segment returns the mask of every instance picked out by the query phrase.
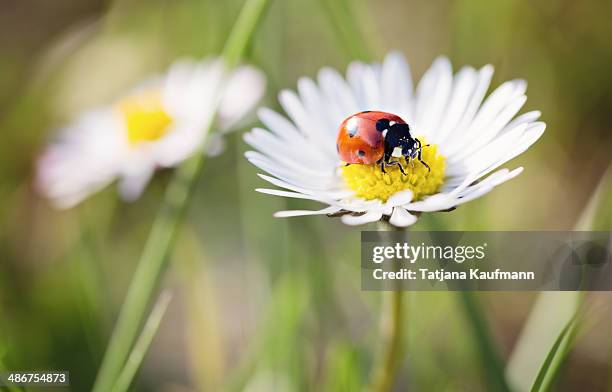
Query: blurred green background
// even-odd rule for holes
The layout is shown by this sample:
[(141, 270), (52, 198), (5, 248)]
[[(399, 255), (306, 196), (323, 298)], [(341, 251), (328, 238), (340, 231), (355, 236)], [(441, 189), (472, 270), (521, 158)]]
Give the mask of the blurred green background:
[[(0, 258), (0, 362), (6, 370), (69, 369), (74, 392), (90, 389), (121, 303), (171, 172), (160, 172), (139, 202), (128, 204), (119, 202), (113, 185), (69, 212), (54, 211), (32, 188), (33, 162), (45, 142), (80, 110), (106, 102), (151, 73), (162, 71), (177, 57), (218, 54), (243, 2), (239, 1), (190, 0), (114, 1), (84, 0), (3, 0), (0, 4)], [(442, 1), (356, 0), (345, 9), (333, 1), (285, 0), (272, 3), (248, 52), (247, 61), (261, 67), (268, 76), (268, 93), (264, 104), (277, 109), (276, 94), (281, 88), (294, 88), (299, 76), (315, 76), (318, 69), (328, 64), (343, 70), (354, 57), (380, 61), (389, 49), (404, 51), (417, 79), (439, 53), (448, 55), (455, 66), (493, 64), (496, 70), (492, 85), (520, 76), (529, 82), (526, 110), (541, 110), (548, 129), (539, 142), (507, 167), (525, 166), (525, 173), (484, 197), (453, 212), (425, 215), (415, 230), (562, 230), (574, 228), (599, 183), (603, 192), (590, 228), (609, 231), (612, 226), (612, 180), (603, 180), (612, 152), (612, 23), (612, 1)], [(376, 353), (381, 293), (360, 291), (359, 228), (344, 227), (339, 221), (322, 217), (282, 220), (271, 218), (274, 210), (314, 205), (257, 194), (252, 190), (263, 184), (243, 156), (246, 147), (240, 136), (246, 128), (229, 136), (225, 154), (207, 160), (163, 286), (173, 288), (174, 298), (133, 390), (172, 391), (248, 390), (252, 391), (361, 390)], [(401, 390), (487, 390), (468, 327), (454, 293), (411, 293), (407, 305), (406, 353), (397, 385)], [(586, 296), (591, 311), (557, 385), (558, 390), (612, 390), (612, 339), (610, 335), (612, 296), (605, 292)], [(479, 295), (503, 358), (510, 357), (536, 293), (491, 293)], [(353, 20), (360, 31), (338, 22), (345, 18)]]

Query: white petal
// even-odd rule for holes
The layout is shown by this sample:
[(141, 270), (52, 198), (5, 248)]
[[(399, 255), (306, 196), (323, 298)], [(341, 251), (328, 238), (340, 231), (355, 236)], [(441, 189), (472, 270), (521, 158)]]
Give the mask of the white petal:
[[(174, 62), (167, 74), (164, 81), (163, 94), (164, 106), (168, 108), (173, 113), (182, 113), (184, 103), (185, 95), (184, 91), (191, 83), (193, 77), (194, 71), (198, 66), (196, 62), (190, 59), (182, 59)], [(199, 66), (206, 67), (206, 62), (202, 62)]]
[(442, 113), (447, 103), (451, 91), (452, 81), (452, 69), (449, 60), (445, 57), (439, 57), (434, 62), (430, 68), (423, 77), (417, 88), (416, 115), (415, 125), (417, 134), (427, 138), (434, 137), (437, 130)]
[(224, 152), (226, 144), (225, 139), (222, 134), (217, 132), (208, 136), (206, 143), (206, 156), (213, 157), (218, 156)]
[(449, 133), (445, 140), (444, 144), (440, 146), (442, 153), (446, 155), (444, 150), (444, 146), (448, 145), (452, 146), (460, 139), (463, 133), (471, 123), (479, 108), (489, 86), (493, 72), (493, 67), (490, 65), (486, 65), (479, 70), (476, 83), (468, 101), (460, 121), (457, 124)]
[(477, 135), (466, 141), (464, 147), (455, 154), (453, 155), (449, 155), (449, 160), (460, 160), (477, 150), (495, 138), (516, 114), (524, 104), (527, 98), (523, 95), (510, 104), (495, 117), (491, 123), (488, 123), (482, 128), (474, 133)]
[(312, 143), (318, 146), (320, 150), (325, 152), (329, 157), (336, 157), (335, 144), (333, 140), (321, 133), (316, 124), (312, 119), (303, 104), (295, 93), (288, 90), (284, 90), (279, 95), (279, 101), (287, 113), (299, 128)]
[(348, 190), (336, 188), (331, 188), (328, 190), (314, 190), (296, 186), (275, 178), (262, 174), (258, 174), (259, 177), (270, 183), (279, 187), (291, 190), (295, 192), (301, 193), (314, 196), (318, 195), (330, 199), (341, 199), (346, 198), (353, 195), (355, 193), (351, 190)]
[(459, 187), (448, 194), (454, 196), (463, 197), (468, 195), (481, 188), (490, 186), (495, 187), (515, 177), (523, 171), (522, 166), (511, 171), (507, 169), (502, 169), (495, 172), (489, 175), (485, 178), (477, 183), (466, 187), (465, 188)]
[(541, 137), (545, 129), (545, 124), (541, 122), (536, 122), (529, 125), (518, 141), (516, 143), (507, 145), (505, 150), (500, 151), (501, 153), (490, 165), (486, 166), (482, 165), (483, 162), (480, 163), (481, 170), (477, 176), (481, 177), (524, 152)]
[(386, 57), (383, 65), (381, 81), (382, 104), (381, 107), (392, 113), (395, 113), (410, 123), (414, 118), (412, 105), (413, 95), (413, 87), (410, 69), (408, 64), (402, 54), (398, 52), (390, 52)]
[(451, 197), (447, 194), (435, 194), (428, 197), (423, 200), (409, 203), (409, 204), (402, 206), (409, 211), (430, 212), (437, 211), (446, 210), (452, 207), (454, 202), (455, 198)]
[(441, 123), (438, 130), (429, 142), (437, 144), (443, 143), (449, 134), (457, 125), (464, 114), (471, 95), (477, 83), (477, 72), (471, 67), (464, 67), (458, 72), (453, 81), (453, 90)]
[(401, 191), (396, 193), (389, 197), (389, 198), (386, 203), (386, 204), (393, 207), (406, 204), (412, 201), (413, 197), (413, 193), (411, 190), (407, 189), (408, 190)]
[(362, 81), (363, 79), (363, 73), (366, 66), (361, 62), (357, 61), (349, 64), (347, 71), (347, 80), (350, 87), (353, 95), (357, 104), (357, 111), (368, 110), (368, 108)]
[(383, 215), (381, 211), (373, 210), (375, 211), (369, 211), (362, 215), (343, 215), (341, 218), (342, 222), (348, 225), (360, 225), (377, 221), (381, 219)]
[(332, 214), (340, 211), (341, 209), (337, 207), (329, 207), (319, 210), (298, 210), (280, 211), (276, 212), (273, 216), (278, 218), (289, 217), (305, 216), (310, 215), (321, 215)]
[(318, 197), (304, 194), (300, 193), (286, 191), (273, 189), (261, 188), (257, 188), (256, 191), (261, 193), (266, 194), (285, 197), (290, 198), (310, 200), (325, 202), (329, 199), (322, 197)]
[(260, 108), (258, 111), (258, 115), (263, 124), (266, 125), (269, 130), (287, 142), (292, 142), (305, 140), (303, 134), (289, 121), (285, 117), (270, 109), (266, 108)]
[(101, 108), (83, 114), (70, 126), (61, 131), (59, 139), (48, 146), (37, 162), (36, 185), (37, 190), (50, 199), (54, 205), (60, 208), (69, 208), (79, 203), (90, 195), (105, 187), (116, 178), (120, 171), (124, 161), (126, 152), (126, 142), (123, 126), (113, 110), (109, 108)]
[(505, 169), (500, 170), (478, 183), (459, 191), (459, 189), (449, 193), (442, 193), (430, 196), (422, 201), (411, 203), (403, 207), (411, 211), (433, 212), (434, 211), (447, 210), (451, 208), (475, 199), (489, 192), (497, 186), (515, 177), (522, 172), (523, 168), (520, 167), (512, 171)]
[(299, 78), (298, 85), (298, 89), (301, 100), (312, 124), (313, 130), (321, 140), (325, 140), (325, 145), (331, 145), (335, 146), (335, 142), (337, 134), (338, 123), (334, 122), (333, 118), (328, 112), (324, 98), (315, 83), (309, 78)]
[(278, 164), (278, 162), (273, 161), (255, 152), (250, 151), (246, 153), (246, 155), (249, 161), (261, 169), (284, 181), (297, 186), (311, 187), (315, 189), (329, 189), (336, 181), (333, 173), (315, 172), (305, 167), (298, 169), (300, 170), (285, 167)]
[(541, 116), (541, 112), (539, 111), (532, 111), (525, 113), (517, 117), (509, 123), (506, 127), (506, 129), (511, 129), (520, 124), (526, 123), (530, 123), (534, 122)]
[(413, 224), (417, 221), (417, 217), (409, 213), (408, 211), (401, 207), (396, 207), (393, 209), (393, 213), (390, 218), (389, 223), (397, 227), (405, 227), (409, 226)]
[(259, 128), (254, 128), (251, 132), (244, 134), (243, 139), (250, 145), (273, 160), (280, 162), (300, 170), (305, 167), (304, 163), (308, 161), (310, 168), (316, 171), (328, 170), (330, 163), (328, 159), (319, 152), (315, 151), (307, 145), (301, 148), (300, 146), (292, 143), (287, 143), (268, 132)]
[(241, 66), (232, 72), (223, 88), (223, 93), (219, 104), (218, 113), (220, 124), (222, 129), (228, 129), (241, 119), (244, 115), (248, 113), (261, 98), (265, 90), (266, 80), (262, 72), (251, 66)]
[(337, 124), (350, 115), (360, 111), (354, 95), (347, 83), (337, 71), (330, 68), (322, 68), (318, 75), (318, 81), (323, 93), (326, 98), (326, 103), (332, 113), (333, 119)]
[(367, 110), (380, 109), (384, 109), (382, 106), (382, 99), (379, 82), (377, 77), (376, 72), (372, 66), (364, 65), (362, 72), (362, 76), (360, 80), (362, 85), (361, 90), (363, 95), (362, 100), (365, 105), (364, 109)]
[(150, 180), (152, 176), (154, 171), (152, 167), (143, 170), (137, 173), (132, 173), (128, 175), (123, 176), (119, 182), (119, 192), (123, 200), (128, 201), (134, 201), (138, 199), (142, 193), (144, 189)]
[(176, 118), (209, 118), (212, 114), (216, 104), (224, 73), (224, 67), (222, 61), (218, 59), (206, 60), (197, 63), (192, 61), (181, 61), (171, 67), (166, 78), (163, 90), (164, 105), (170, 114)]
[(494, 189), (494, 186), (484, 186), (473, 192), (461, 198), (457, 199), (455, 205), (458, 205), (466, 203), (482, 196)]
[[(461, 166), (463, 170), (472, 173), (469, 183), (488, 173), (521, 153), (531, 145), (543, 134), (545, 128), (545, 124), (540, 122), (530, 124), (520, 124), (516, 128), (501, 135), (478, 151), (467, 157), (457, 166)], [(453, 172), (454, 168), (449, 166), (449, 175)]]
[(206, 137), (209, 127), (198, 120), (194, 120), (176, 121), (162, 138), (151, 142), (141, 142), (138, 147), (132, 148), (132, 153), (144, 155), (161, 167), (175, 167), (186, 159), (202, 149), (202, 144)]
[(337, 201), (333, 204), (343, 209), (343, 210), (361, 213), (361, 212), (376, 211), (381, 212), (384, 216), (384, 211), (385, 207), (380, 200), (366, 200), (359, 198), (349, 198), (349, 199)]
[(526, 88), (526, 83), (521, 80), (517, 80), (504, 83), (499, 87), (488, 97), (467, 129), (454, 138), (454, 143), (447, 146), (444, 151), (445, 155), (450, 157), (457, 152), (473, 146), (474, 142), (478, 142), (483, 137), (488, 141), (504, 126), (505, 126), (524, 104), (526, 98), (523, 94)]

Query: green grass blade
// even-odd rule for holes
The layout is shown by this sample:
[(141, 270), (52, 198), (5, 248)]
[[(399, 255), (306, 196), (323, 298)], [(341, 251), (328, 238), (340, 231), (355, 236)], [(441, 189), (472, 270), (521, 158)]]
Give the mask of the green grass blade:
[(575, 315), (580, 305), (582, 297), (580, 292), (542, 292), (532, 307), (531, 313), (524, 325), (523, 329), (511, 355), (506, 371), (507, 377), (513, 389), (520, 392), (527, 391), (533, 386), (539, 370), (542, 366), (555, 343), (558, 336), (562, 334), (565, 327)]
[(493, 340), (491, 333), (480, 304), (475, 296), (474, 292), (468, 291), (460, 291), (459, 293), (466, 317), (470, 325), (480, 358), (487, 380), (489, 386), (489, 390), (506, 392), (510, 391), (504, 372), (504, 366), (501, 358)]
[(243, 7), (233, 28), (228, 38), (222, 54), (228, 67), (232, 68), (237, 65), (244, 54), (251, 41), (253, 33), (260, 22), (265, 11), (270, 2), (269, 0), (247, 0)]
[(540, 392), (549, 391), (566, 357), (573, 342), (575, 336), (577, 321), (575, 315), (567, 324), (557, 338), (546, 357), (539, 371), (535, 381), (531, 389), (531, 392)]
[(163, 291), (160, 296), (144, 326), (141, 334), (136, 342), (132, 351), (112, 391), (115, 392), (123, 392), (128, 390), (156, 334), (171, 299), (172, 295), (169, 291)]

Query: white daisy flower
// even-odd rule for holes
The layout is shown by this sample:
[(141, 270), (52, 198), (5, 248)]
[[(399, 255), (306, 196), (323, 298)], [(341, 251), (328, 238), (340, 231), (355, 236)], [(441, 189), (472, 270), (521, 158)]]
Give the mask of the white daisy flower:
[[(400, 53), (391, 52), (382, 63), (366, 64), (354, 61), (348, 68), (346, 79), (333, 69), (324, 68), (319, 72), (317, 82), (305, 77), (299, 80), (297, 94), (292, 91), (282, 91), (278, 99), (290, 119), (266, 108), (259, 110), (259, 117), (267, 129), (255, 128), (245, 136), (245, 141), (258, 151), (248, 151), (246, 156), (250, 162), (271, 175), (260, 174), (261, 178), (282, 189), (256, 189), (261, 193), (316, 201), (329, 205), (317, 211), (283, 211), (275, 213), (276, 217), (326, 214), (341, 215), (344, 223), (354, 225), (386, 219), (394, 226), (405, 227), (415, 223), (419, 214), (424, 212), (449, 210), (483, 195), (522, 172), (523, 168), (494, 170), (523, 152), (544, 133), (545, 123), (537, 121), (541, 112), (533, 111), (515, 117), (525, 102), (526, 81), (512, 80), (501, 85), (485, 98), (493, 72), (493, 66), (487, 65), (478, 70), (466, 66), (454, 75), (449, 60), (444, 57), (437, 58), (414, 90), (408, 64)], [(417, 160), (402, 161), (407, 175), (401, 174), (397, 166), (387, 166), (385, 175), (378, 165), (357, 164), (345, 166), (335, 149), (339, 127), (343, 120), (359, 112), (369, 110), (382, 111), (396, 114), (409, 124), (411, 135), (423, 141), (422, 160), (430, 166), (430, 171)]]
[[(166, 74), (151, 78), (110, 105), (94, 109), (81, 115), (70, 125), (61, 131), (59, 139), (47, 147), (37, 162), (36, 187), (59, 208), (70, 208), (118, 178), (120, 193), (125, 200), (134, 200), (139, 196), (157, 168), (174, 167), (198, 151), (206, 137), (209, 123), (215, 119), (216, 128), (221, 132), (236, 124), (260, 99), (265, 88), (265, 78), (261, 72), (249, 66), (242, 66), (230, 73), (225, 72), (222, 59), (198, 61), (185, 60), (175, 63)], [(217, 133), (211, 136), (218, 151), (219, 138)]]

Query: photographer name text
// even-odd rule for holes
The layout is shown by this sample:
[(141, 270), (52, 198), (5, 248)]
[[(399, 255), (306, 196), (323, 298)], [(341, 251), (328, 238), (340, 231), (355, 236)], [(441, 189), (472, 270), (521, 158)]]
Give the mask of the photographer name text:
[[(437, 281), (441, 282), (455, 280), (535, 280), (535, 271), (507, 271), (497, 268), (490, 270), (484, 270), (480, 267), (467, 267), (458, 269), (460, 265), (466, 262), (485, 263), (486, 257), (487, 243), (470, 246), (453, 246), (427, 245), (423, 243), (419, 245), (411, 245), (407, 243), (397, 243), (392, 246), (376, 246), (372, 248), (372, 262), (381, 267), (383, 262), (402, 263), (409, 263), (412, 268), (394, 268), (390, 269), (376, 268), (372, 270), (372, 277), (377, 280), (418, 280)], [(421, 262), (437, 262), (441, 264), (450, 264), (454, 267), (449, 269), (441, 268), (435, 268), (431, 265), (420, 268), (413, 264)]]

